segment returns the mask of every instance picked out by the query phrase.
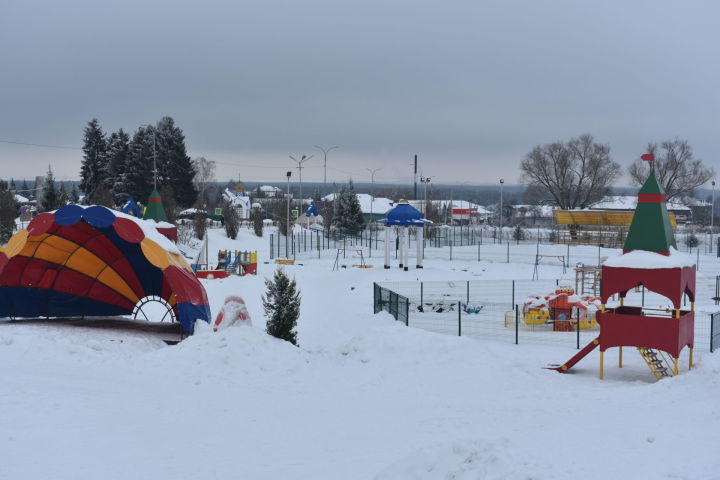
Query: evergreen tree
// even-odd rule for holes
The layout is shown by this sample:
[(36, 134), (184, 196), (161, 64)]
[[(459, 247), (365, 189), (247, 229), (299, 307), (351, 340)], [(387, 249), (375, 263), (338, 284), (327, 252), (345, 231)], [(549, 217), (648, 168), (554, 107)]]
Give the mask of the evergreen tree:
[(69, 200), (69, 196), (65, 185), (65, 182), (61, 182), (60, 185), (59, 189), (58, 202), (58, 207), (56, 208), (59, 208), (67, 204)]
[(170, 223), (175, 223), (176, 217), (176, 201), (175, 201), (173, 189), (171, 185), (166, 185), (161, 187), (160, 192), (163, 207), (165, 211), (167, 220)]
[(17, 214), (18, 207), (14, 197), (14, 193), (8, 188), (8, 184), (4, 181), (0, 180), (0, 245), (6, 244), (10, 238), (12, 236), (15, 224), (15, 218)]
[(79, 193), (75, 184), (73, 183), (71, 191), (69, 197), (70, 202), (74, 204), (80, 203), (79, 202)]
[(240, 218), (236, 208), (229, 201), (225, 200), (222, 205), (223, 210), (224, 222), (224, 228), (228, 237), (228, 238), (235, 240), (237, 237), (240, 225)]
[(101, 184), (106, 184), (109, 176), (109, 172), (106, 166), (106, 157), (107, 143), (105, 135), (97, 119), (92, 119), (88, 124), (84, 130), (83, 148), (83, 159), (81, 165), (80, 178), (81, 176), (80, 188), (86, 195), (90, 195)]
[(113, 132), (108, 139), (107, 146), (107, 166), (109, 173), (106, 185), (112, 193), (116, 204), (121, 204), (126, 201), (128, 196), (127, 189), (128, 162), (129, 158), (130, 139), (128, 134), (121, 128), (117, 132)]
[(292, 282), (282, 269), (277, 269), (272, 280), (266, 279), (265, 283), (267, 289), (266, 293), (262, 298), (265, 315), (268, 319), (266, 329), (267, 333), (275, 337), (288, 341), (297, 346), (297, 339), (295, 330), (300, 311), (300, 295), (296, 288), (296, 283), (294, 279)]
[(177, 203), (183, 207), (188, 207), (194, 204), (198, 197), (198, 192), (194, 183), (196, 173), (195, 168), (186, 151), (185, 138), (181, 129), (175, 126), (173, 118), (165, 116), (159, 121), (156, 127), (156, 144), (158, 179), (161, 185), (167, 184), (172, 185)]
[(342, 186), (339, 194), (334, 201), (334, 209), (332, 222), (332, 226), (341, 233), (350, 234), (357, 234), (361, 229), (364, 223), (362, 211), (351, 179), (348, 183)]
[(44, 212), (55, 210), (59, 207), (59, 201), (60, 195), (56, 187), (53, 172), (51, 166), (49, 166), (46, 176), (43, 192), (43, 196), (40, 202), (41, 210)]
[(30, 193), (29, 191), (29, 187), (26, 180), (24, 178), (21, 187), (21, 195), (26, 196), (24, 197), (29, 197)]
[(124, 177), (124, 192), (131, 196), (137, 201), (146, 202), (152, 190), (153, 170), (153, 139), (154, 127), (140, 127), (135, 133), (129, 147), (129, 149), (126, 166), (126, 174)]
[(9, 185), (9, 189), (14, 192), (17, 188), (16, 184), (13, 177), (12, 177)]
[(259, 207), (253, 207), (251, 210), (250, 217), (253, 227), (254, 233), (259, 237), (263, 237), (263, 229), (264, 225), (263, 221), (264, 221), (261, 208)]

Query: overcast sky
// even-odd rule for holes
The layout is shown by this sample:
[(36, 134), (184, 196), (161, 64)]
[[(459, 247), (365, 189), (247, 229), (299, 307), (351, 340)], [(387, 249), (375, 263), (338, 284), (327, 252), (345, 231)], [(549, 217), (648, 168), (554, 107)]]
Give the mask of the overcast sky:
[[(590, 132), (600, 142), (610, 144), (614, 159), (625, 166), (640, 154), (648, 141), (676, 137), (688, 139), (699, 157), (720, 171), (720, 68), (719, 1), (435, 1), (193, 1), (3, 0), (0, 4), (0, 140), (79, 147), (85, 122), (96, 116), (106, 131), (131, 130), (169, 114), (184, 131), (189, 154), (218, 161), (218, 179), (283, 181), (291, 162), (287, 155), (315, 154), (303, 171), (303, 180), (323, 181), (322, 153), (312, 145), (340, 146), (328, 155), (328, 181), (370, 181), (366, 168), (383, 168), (374, 178), (382, 182), (410, 182), (413, 155), (418, 153), (420, 168), (439, 183), (489, 184), (503, 176), (509, 184), (519, 181), (519, 161), (533, 146)], [(24, 146), (0, 142), (0, 177), (30, 178), (45, 172), (50, 163), (60, 179), (78, 179), (82, 151)]]

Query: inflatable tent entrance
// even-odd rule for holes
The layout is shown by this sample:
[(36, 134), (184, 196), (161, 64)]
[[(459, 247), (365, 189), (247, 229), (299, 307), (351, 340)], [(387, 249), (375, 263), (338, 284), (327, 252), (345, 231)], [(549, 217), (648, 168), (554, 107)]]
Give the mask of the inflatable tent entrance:
[(173, 243), (143, 221), (101, 206), (84, 207), (69, 204), (53, 213), (43, 213), (34, 218), (26, 229), (15, 234), (10, 240), (4, 252), (0, 252), (0, 317), (70, 317), (130, 315), (140, 301), (151, 296), (160, 297), (171, 306), (185, 333), (192, 333), (195, 320), (211, 321), (206, 293)]

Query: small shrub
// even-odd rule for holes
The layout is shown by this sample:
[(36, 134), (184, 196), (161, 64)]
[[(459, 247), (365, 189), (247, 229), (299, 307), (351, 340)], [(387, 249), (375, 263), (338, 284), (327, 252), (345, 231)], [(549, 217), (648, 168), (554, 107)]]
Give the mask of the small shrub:
[(267, 333), (277, 338), (288, 341), (297, 346), (297, 335), (295, 331), (297, 321), (299, 317), (300, 301), (300, 295), (296, 288), (296, 283), (294, 279), (292, 282), (282, 269), (277, 269), (272, 280), (266, 279), (265, 283), (267, 289), (266, 293), (262, 298), (265, 315), (268, 319), (266, 329)]

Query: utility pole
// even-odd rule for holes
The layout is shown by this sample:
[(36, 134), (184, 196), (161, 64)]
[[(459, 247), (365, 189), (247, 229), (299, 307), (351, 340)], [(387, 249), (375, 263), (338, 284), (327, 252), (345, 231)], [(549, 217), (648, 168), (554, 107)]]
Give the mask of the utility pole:
[(711, 235), (714, 230), (714, 207), (715, 187), (715, 180), (714, 180), (710, 183), (712, 183), (712, 187), (711, 208)]
[[(286, 174), (287, 178), (287, 201), (286, 234), (286, 258), (288, 258), (288, 242), (287, 240), (290, 233), (290, 180), (292, 172), (288, 170)], [(279, 242), (279, 235), (278, 240)]]
[(297, 167), (299, 171), (299, 181), (300, 185), (299, 192), (299, 200), (300, 202), (299, 211), (302, 211), (303, 207), (302, 183), (302, 173), (303, 163), (309, 160), (314, 157), (314, 155), (306, 156), (307, 155), (302, 155), (300, 160), (298, 160), (292, 156), (288, 157), (297, 163)]
[(324, 196), (328, 194), (326, 188), (327, 177), (326, 173), (327, 163), (327, 153), (334, 149), (340, 148), (338, 146), (334, 146), (327, 149), (323, 148), (323, 147), (318, 145), (314, 145), (314, 147), (319, 149), (323, 152), (324, 156), (324, 173), (323, 190), (323, 194)]
[(502, 239), (503, 213), (503, 189), (504, 179), (500, 178), (500, 212), (499, 219), (500, 235), (500, 239)]
[(417, 169), (418, 171), (417, 162), (417, 154), (415, 154), (414, 157), (414, 175), (413, 179), (414, 183), (414, 199), (417, 200)]
[(420, 180), (424, 185), (424, 191), (423, 214), (426, 219), (427, 217), (427, 184), (431, 182), (432, 177), (425, 177), (421, 176)]

